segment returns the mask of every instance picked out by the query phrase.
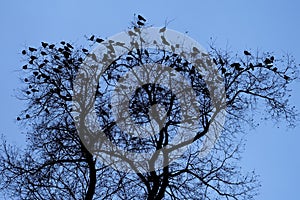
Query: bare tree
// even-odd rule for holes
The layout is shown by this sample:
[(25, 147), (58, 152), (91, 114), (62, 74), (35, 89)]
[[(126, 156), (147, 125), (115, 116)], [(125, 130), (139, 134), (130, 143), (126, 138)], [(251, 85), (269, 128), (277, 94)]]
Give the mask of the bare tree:
[[(81, 76), (80, 68), (86, 59), (97, 60), (94, 53), (88, 53), (90, 48), (105, 41), (94, 36), (88, 38), (92, 44), (86, 49), (63, 41), (58, 44), (49, 44), (43, 41), (38, 49), (30, 47), (22, 51), (25, 58), (23, 81), (25, 86), (18, 97), (26, 101), (27, 107), (17, 119), (24, 128), (28, 137), (26, 149), (22, 149), (9, 145), (3, 140), (0, 157), (0, 172), (1, 182), (0, 187), (8, 196), (24, 199), (230, 199), (254, 199), (260, 185), (254, 172), (243, 174), (238, 164), (242, 147), (241, 135), (245, 123), (255, 127), (253, 114), (256, 106), (264, 103), (267, 113), (266, 117), (276, 120), (283, 120), (292, 126), (297, 116), (295, 110), (288, 102), (289, 93), (288, 86), (297, 76), (296, 66), (292, 57), (275, 58), (271, 53), (254, 54), (248, 51), (241, 55), (235, 55), (227, 51), (222, 51), (212, 45), (208, 54), (201, 55), (214, 65), (224, 84), (224, 94), (216, 93), (214, 88), (189, 58), (194, 54), (202, 53), (191, 47), (190, 57), (186, 57), (166, 50), (161, 46), (147, 49), (141, 33), (147, 20), (139, 15), (131, 28), (127, 33), (134, 36), (134, 41), (139, 42), (139, 48), (130, 49), (127, 53), (109, 62), (108, 68), (94, 80), (98, 80), (95, 93), (91, 93), (92, 101), (81, 108), (81, 114), (95, 108), (98, 122), (104, 132), (90, 133), (83, 121), (74, 118), (72, 101), (77, 92), (83, 92), (74, 81)], [(138, 87), (129, 96), (127, 110), (114, 110), (111, 99), (117, 87), (122, 89), (122, 77), (141, 66), (150, 67), (160, 65), (168, 67), (187, 80), (195, 95), (193, 100), (189, 99), (182, 102), (172, 88), (167, 88), (158, 82), (145, 84)], [(215, 114), (222, 110), (226, 111), (226, 121), (218, 140), (208, 154), (201, 156), (201, 146), (215, 119)], [(114, 112), (118, 113), (117, 117), (120, 121), (126, 112), (132, 120), (134, 126), (145, 126), (149, 132), (149, 122), (155, 122), (156, 127), (152, 127), (155, 132), (144, 137), (133, 135), (119, 127)], [(108, 138), (110, 143), (125, 151), (140, 154), (144, 153), (151, 156), (143, 167), (129, 157), (117, 151), (107, 152), (98, 148), (91, 152), (91, 148), (103, 141), (103, 137)], [(191, 138), (176, 144), (170, 143), (179, 133), (179, 129), (183, 119), (187, 121), (196, 119), (198, 123)], [(118, 170), (114, 167), (115, 163), (111, 162), (104, 163), (100, 156), (105, 154), (117, 158), (128, 165), (132, 172)], [(189, 104), (194, 101), (200, 116), (184, 115), (183, 103)], [(171, 155), (174, 150), (187, 146), (185, 152), (173, 159)], [(161, 28), (162, 42), (165, 46), (172, 46), (164, 35), (166, 28)], [(224, 95), (224, 103), (214, 104), (214, 98), (219, 95)], [(156, 165), (160, 160), (163, 166), (157, 169)], [(88, 70), (97, 71), (92, 64)], [(171, 48), (180, 48), (179, 43)], [(159, 75), (171, 72), (160, 71)], [(106, 44), (116, 44), (113, 40)], [(214, 76), (210, 81), (217, 81)], [(160, 116), (161, 111), (166, 114)], [(144, 166), (148, 169), (143, 171)]]

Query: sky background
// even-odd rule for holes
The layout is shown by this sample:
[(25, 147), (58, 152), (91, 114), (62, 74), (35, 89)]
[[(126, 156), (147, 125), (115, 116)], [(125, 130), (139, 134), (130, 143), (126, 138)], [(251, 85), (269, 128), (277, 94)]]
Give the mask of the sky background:
[[(21, 50), (26, 46), (39, 46), (41, 41), (56, 42), (63, 40), (71, 41), (80, 44), (84, 42), (84, 36), (94, 34), (107, 37), (125, 30), (129, 25), (134, 13), (141, 14), (154, 26), (164, 26), (166, 20), (171, 21), (167, 27), (182, 32), (188, 31), (188, 35), (207, 48), (211, 36), (215, 39), (218, 47), (223, 48), (227, 45), (234, 51), (242, 53), (243, 49), (273, 51), (278, 55), (289, 53), (293, 54), (299, 64), (300, 62), (300, 2), (296, 0), (279, 1), (259, 0), (245, 1), (241, 0), (173, 1), (166, 0), (162, 1), (155, 0), (133, 3), (129, 1), (83, 1), (69, 0), (35, 1), (31, 0), (23, 1), (8, 0), (0, 2), (0, 57), (1, 61), (0, 84), (1, 99), (0, 108), (0, 134), (4, 134), (10, 142), (20, 145), (24, 144), (25, 138), (21, 133), (23, 128), (16, 126), (16, 117), (24, 107), (22, 102), (15, 97), (15, 90), (22, 86), (18, 76), (22, 65)], [(289, 130), (283, 126), (279, 128), (271, 122), (262, 122), (262, 125), (255, 130), (246, 130), (249, 132), (241, 164), (245, 171), (255, 169), (260, 176), (262, 184), (258, 200), (280, 200), (284, 199), (295, 200), (299, 199), (300, 161), (300, 122), (295, 129)], [(292, 102), (300, 111), (300, 81), (292, 85)]]

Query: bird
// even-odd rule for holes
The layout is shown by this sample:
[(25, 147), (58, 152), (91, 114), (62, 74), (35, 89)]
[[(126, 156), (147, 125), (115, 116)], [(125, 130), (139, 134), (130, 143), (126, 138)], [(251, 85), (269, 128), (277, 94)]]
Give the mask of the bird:
[(37, 51), (37, 49), (32, 47), (29, 47), (29, 51), (33, 52), (36, 51)]
[(68, 48), (73, 49), (74, 47), (70, 44), (68, 43), (66, 44)]
[(27, 65), (25, 65), (22, 67), (24, 70), (28, 68)]
[(24, 82), (28, 82), (29, 81), (27, 77), (26, 79), (25, 77)]
[(41, 42), (43, 47), (46, 48), (48, 45), (49, 44), (45, 42)]
[(87, 53), (88, 51), (88, 50), (84, 48), (83, 47), (82, 52)]
[(245, 50), (244, 53), (246, 56), (251, 56), (251, 53)]
[(63, 45), (67, 44), (64, 42), (66, 41), (64, 41), (59, 42)]
[(146, 25), (142, 22), (140, 21), (139, 21), (137, 21), (137, 25), (142, 26)]
[(30, 116), (29, 114), (25, 114), (27, 115), (25, 116), (27, 119), (31, 117)]
[(223, 67), (221, 68), (222, 74), (225, 74), (226, 73), (226, 69)]
[(26, 50), (22, 50), (22, 54), (25, 55), (26, 54)]
[(43, 51), (41, 51), (41, 55), (45, 56), (46, 54), (47, 56), (47, 53)]
[(26, 94), (29, 95), (32, 93), (30, 91), (26, 91)]
[(270, 60), (272, 59), (266, 58), (264, 62), (267, 66), (268, 65), (272, 63), (274, 61)]
[(53, 49), (55, 45), (53, 44), (52, 44), (48, 46), (50, 47), (48, 48)]
[(20, 121), (22, 119), (19, 117), (17, 117), (17, 121)]
[(93, 34), (89, 39), (90, 41), (94, 41), (95, 37)]
[(99, 38), (97, 38), (96, 41), (98, 43), (100, 43), (104, 41), (103, 39)]
[(40, 73), (36, 71), (35, 71), (32, 73), (36, 76)]
[(36, 58), (38, 57), (34, 56), (29, 57), (32, 59), (30, 60), (33, 60), (38, 59)]
[(145, 22), (147, 20), (145, 18), (140, 15), (138, 15), (138, 19)]
[(284, 78), (287, 82), (290, 78), (290, 77), (286, 75), (284, 75)]
[(225, 65), (224, 61), (220, 58), (219, 59), (219, 64), (220, 62), (221, 66), (224, 66)]
[(149, 57), (149, 54), (147, 50), (145, 49), (144, 51), (146, 56)]

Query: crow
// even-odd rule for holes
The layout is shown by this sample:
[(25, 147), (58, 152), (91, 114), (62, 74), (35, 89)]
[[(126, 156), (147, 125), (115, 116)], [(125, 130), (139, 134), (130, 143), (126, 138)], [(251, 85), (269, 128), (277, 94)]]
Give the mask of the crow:
[(138, 15), (138, 19), (145, 22), (147, 20), (145, 18), (140, 15)]
[(46, 48), (48, 45), (49, 44), (45, 42), (41, 42), (43, 47)]
[(246, 56), (251, 56), (251, 53), (245, 50), (244, 53)]
[(33, 52), (36, 51), (37, 51), (37, 49), (32, 47), (29, 47), (29, 51)]
[(100, 43), (104, 41), (103, 39), (99, 38), (97, 38), (96, 41), (98, 43)]
[(137, 21), (137, 25), (142, 26), (146, 25), (142, 22), (140, 21), (139, 21)]

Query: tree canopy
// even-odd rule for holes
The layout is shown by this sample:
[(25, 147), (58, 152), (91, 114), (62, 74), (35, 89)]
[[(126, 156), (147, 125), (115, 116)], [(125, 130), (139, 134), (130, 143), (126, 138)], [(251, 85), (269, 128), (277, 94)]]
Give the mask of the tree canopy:
[[(22, 81), (25, 87), (20, 90), (19, 97), (28, 104), (17, 119), (27, 133), (27, 145), (25, 149), (19, 149), (3, 140), (0, 152), (0, 188), (10, 196), (22, 199), (245, 199), (253, 199), (257, 193), (260, 183), (255, 172), (243, 173), (239, 165), (240, 154), (243, 148), (240, 136), (245, 123), (255, 128), (255, 108), (263, 103), (266, 113), (265, 117), (274, 120), (282, 120), (293, 126), (298, 115), (289, 102), (289, 86), (297, 77), (296, 63), (290, 55), (278, 57), (268, 52), (259, 53), (248, 50), (236, 54), (218, 48), (212, 43), (207, 53), (191, 45), (188, 50), (168, 36), (168, 29), (164, 27), (159, 29), (160, 41), (155, 41), (150, 47), (148, 38), (143, 34), (148, 28), (146, 19), (138, 15), (130, 29), (125, 32), (132, 49), (126, 49), (125, 42), (106, 40), (93, 35), (87, 38), (90, 44), (85, 47), (64, 41), (56, 44), (42, 42), (40, 47), (29, 47), (22, 51), (25, 64), (22, 68)], [(208, 132), (215, 127), (216, 115), (221, 112), (226, 113), (224, 124), (221, 123), (221, 133), (208, 153), (204, 154)], [(95, 121), (101, 126), (102, 131), (90, 131), (94, 124), (86, 124), (86, 118), (91, 111), (95, 111)], [(99, 73), (98, 52), (105, 51), (105, 69)], [(142, 166), (130, 155), (149, 155)], [(104, 148), (103, 137), (107, 139), (115, 147)], [(146, 84), (135, 84), (134, 80), (140, 80), (148, 76)], [(126, 50), (121, 56), (116, 56), (116, 51), (119, 47)], [(218, 90), (215, 82), (220, 82), (224, 90)], [(184, 152), (177, 154), (172, 153), (181, 148), (186, 148)], [(124, 171), (115, 167), (123, 161)], [(181, 127), (191, 132), (187, 138)], [(89, 97), (90, 102), (86, 102), (83, 93)], [(96, 48), (102, 44), (106, 49)], [(135, 79), (127, 79), (130, 74)], [(169, 86), (165, 81), (173, 81)], [(79, 113), (77, 119), (73, 112)], [(180, 95), (187, 92), (188, 96)], [(85, 74), (96, 75), (92, 77)]]

